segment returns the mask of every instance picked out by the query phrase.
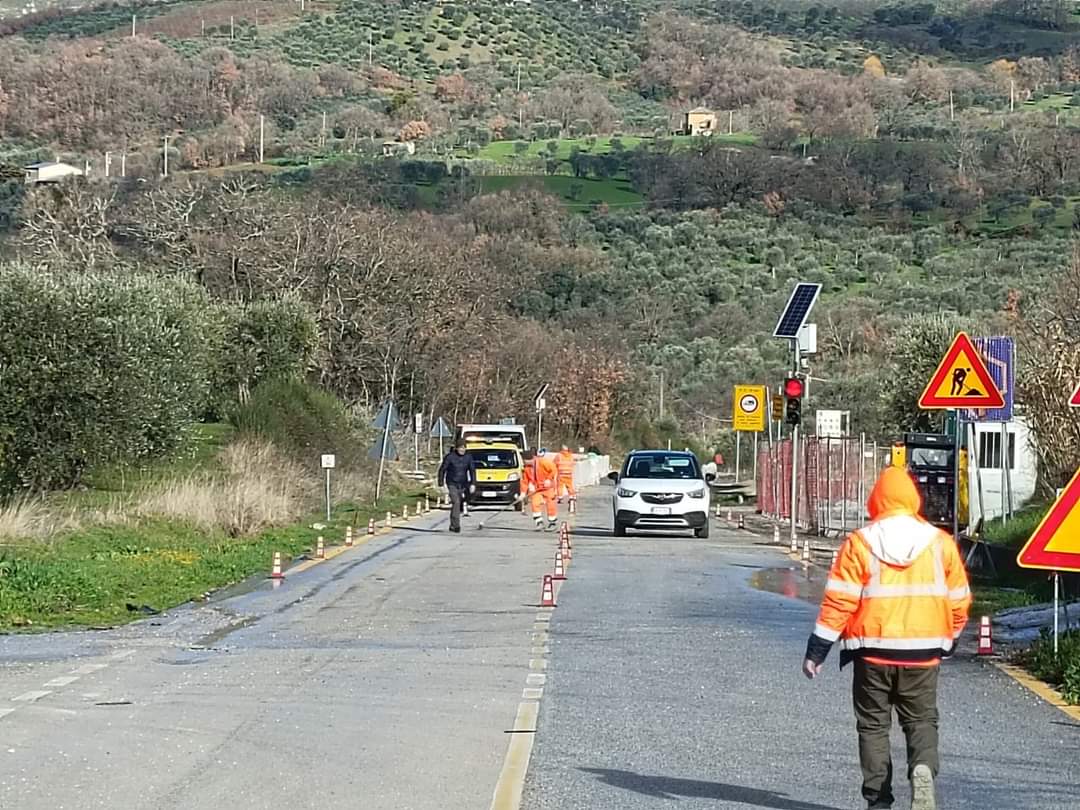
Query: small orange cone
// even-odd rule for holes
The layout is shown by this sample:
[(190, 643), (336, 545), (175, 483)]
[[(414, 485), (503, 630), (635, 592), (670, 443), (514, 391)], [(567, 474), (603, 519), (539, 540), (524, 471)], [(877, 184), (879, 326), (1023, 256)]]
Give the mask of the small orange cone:
[(738, 527), (740, 530), (745, 529), (745, 520), (744, 516), (740, 513), (738, 520)]
[(715, 507), (715, 518), (719, 520), (722, 516), (721, 506), (718, 502)]
[(284, 579), (284, 575), (282, 569), (282, 559), (281, 552), (274, 552), (273, 556), (272, 571), (269, 578), (277, 580)]
[(369, 518), (367, 533), (370, 536), (375, 534), (375, 523), (374, 518)]
[(567, 564), (572, 560), (572, 549), (569, 542), (569, 535), (564, 535), (560, 537), (560, 547)]
[(541, 607), (556, 607), (554, 592), (553, 579), (551, 575), (544, 575), (543, 580)]
[(324, 539), (322, 536), (318, 536), (317, 540), (316, 549), (316, 559), (325, 559), (325, 548)]
[(727, 509), (727, 522), (732, 524), (733, 520), (733, 514), (731, 509)]
[(577, 502), (575, 496), (571, 496), (569, 500), (569, 514), (576, 514), (576, 508)]
[(429, 496), (425, 496), (424, 501), (424, 514), (430, 513), (431, 509), (431, 504)]
[(386, 516), (385, 525), (386, 529), (392, 527), (393, 521), (393, 517), (391, 512), (387, 511)]
[(415, 515), (418, 517), (423, 514), (422, 506), (423, 508), (423, 503), (421, 500), (417, 500)]
[(983, 616), (980, 621), (978, 645), (978, 656), (988, 656), (994, 654), (992, 638), (992, 630), (990, 616)]
[(403, 520), (407, 520), (409, 516), (409, 509), (408, 505), (404, 505), (402, 511), (402, 516)]
[(554, 573), (551, 579), (558, 581), (566, 580), (566, 576), (565, 571), (563, 555), (561, 549), (556, 551)]
[(345, 542), (345, 546), (349, 547), (353, 546), (353, 528), (351, 525), (346, 528)]

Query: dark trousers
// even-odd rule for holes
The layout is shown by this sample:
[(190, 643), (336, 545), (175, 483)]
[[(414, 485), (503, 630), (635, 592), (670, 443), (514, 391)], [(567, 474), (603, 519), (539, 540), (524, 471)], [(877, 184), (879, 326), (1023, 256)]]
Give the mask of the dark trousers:
[(460, 529), (460, 522), (465, 496), (468, 489), (468, 485), (462, 485), (447, 482), (450, 504), (450, 529), (455, 530)]
[(863, 777), (862, 794), (869, 804), (887, 806), (893, 801), (892, 782), (893, 771), (889, 738), (894, 708), (906, 739), (908, 776), (917, 764), (927, 764), (936, 777), (939, 769), (937, 692), (939, 667), (902, 667), (877, 664), (855, 660), (853, 698), (858, 731), (860, 761)]

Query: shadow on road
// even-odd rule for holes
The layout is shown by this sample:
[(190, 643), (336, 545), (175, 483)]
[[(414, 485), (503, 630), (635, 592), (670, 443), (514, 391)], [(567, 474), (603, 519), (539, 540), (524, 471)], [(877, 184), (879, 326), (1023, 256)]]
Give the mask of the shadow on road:
[(714, 782), (645, 775), (632, 772), (612, 769), (584, 768), (583, 771), (595, 775), (606, 784), (645, 795), (665, 799), (676, 799), (680, 797), (704, 798), (742, 803), (752, 807), (769, 808), (776, 810), (842, 810), (831, 806), (800, 801), (772, 791)]
[(571, 536), (596, 537), (612, 537), (612, 529), (607, 526), (602, 527), (592, 526), (583, 526), (571, 529)]

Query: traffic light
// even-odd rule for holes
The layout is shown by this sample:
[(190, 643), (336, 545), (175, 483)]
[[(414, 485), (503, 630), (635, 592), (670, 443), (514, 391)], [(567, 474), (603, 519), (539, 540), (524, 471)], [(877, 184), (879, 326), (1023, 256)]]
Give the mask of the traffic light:
[(786, 420), (788, 424), (794, 427), (801, 423), (801, 415), (802, 402), (805, 392), (805, 381), (799, 376), (793, 375), (786, 378), (784, 384), (784, 395), (786, 407)]

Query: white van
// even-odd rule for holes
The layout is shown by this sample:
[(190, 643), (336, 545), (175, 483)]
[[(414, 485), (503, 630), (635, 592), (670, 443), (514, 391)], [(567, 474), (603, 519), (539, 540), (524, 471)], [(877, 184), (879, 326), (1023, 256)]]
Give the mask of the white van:
[(463, 424), (458, 426), (455, 436), (455, 443), (464, 440), (467, 445), (481, 443), (511, 443), (517, 445), (519, 449), (523, 451), (528, 449), (528, 444), (525, 427), (521, 425), (477, 424)]

